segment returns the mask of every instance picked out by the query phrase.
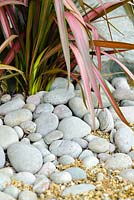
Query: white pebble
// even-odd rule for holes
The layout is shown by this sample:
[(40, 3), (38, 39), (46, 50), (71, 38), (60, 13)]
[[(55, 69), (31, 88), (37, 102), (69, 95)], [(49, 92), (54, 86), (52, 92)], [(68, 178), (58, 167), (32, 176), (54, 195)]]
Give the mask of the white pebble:
[(17, 200), (37, 200), (37, 196), (34, 192), (26, 190), (24, 191), (22, 191), (19, 195), (19, 199)]
[(12, 185), (10, 185), (6, 187), (4, 191), (4, 193), (8, 194), (15, 198), (16, 199), (17, 199), (20, 192), (20, 191), (21, 190), (16, 187)]
[(89, 169), (95, 166), (99, 163), (99, 160), (94, 156), (90, 157), (92, 156), (88, 157), (85, 157), (82, 162), (83, 162), (83, 163), (85, 166), (86, 167)]
[(25, 121), (20, 124), (20, 125), (23, 130), (26, 134), (34, 133), (36, 130), (36, 124), (32, 121)]
[(36, 108), (35, 104), (29, 103), (27, 103), (22, 107), (25, 108), (31, 111), (32, 112), (34, 112)]
[(20, 140), (24, 135), (24, 133), (21, 127), (17, 126), (15, 126), (14, 129), (16, 132)]
[(44, 163), (54, 161), (56, 158), (57, 157), (53, 154), (51, 153), (49, 154), (45, 156), (44, 155), (43, 161)]
[(1, 101), (3, 103), (5, 103), (11, 100), (11, 95), (7, 94), (3, 95), (2, 94)]
[(68, 172), (63, 171), (61, 172), (55, 172), (50, 175), (50, 179), (55, 183), (60, 184), (69, 183), (72, 179), (71, 174)]

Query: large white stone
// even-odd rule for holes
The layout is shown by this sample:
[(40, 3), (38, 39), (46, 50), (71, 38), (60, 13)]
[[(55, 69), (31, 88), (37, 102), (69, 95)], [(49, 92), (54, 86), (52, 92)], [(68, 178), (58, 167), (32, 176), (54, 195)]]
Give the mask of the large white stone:
[(5, 163), (5, 154), (3, 149), (0, 145), (0, 168), (4, 167)]
[(59, 121), (57, 116), (56, 115), (52, 113), (49, 113), (45, 114), (47, 113), (42, 113), (35, 121), (35, 122), (37, 126), (37, 130), (35, 130), (43, 136), (47, 135), (48, 133), (55, 130), (58, 126)]
[(75, 195), (82, 193), (85, 193), (90, 191), (91, 190), (95, 190), (96, 187), (92, 184), (77, 184), (79, 185), (75, 185), (65, 188), (66, 189), (62, 192), (62, 196), (65, 197), (65, 196), (70, 194)]
[(15, 200), (15, 198), (14, 198), (10, 195), (0, 191), (0, 199), (3, 200)]
[(132, 162), (131, 158), (127, 155), (123, 153), (117, 153), (113, 154), (110, 158), (108, 158), (105, 164), (105, 167), (108, 169), (117, 170), (117, 169), (119, 170), (129, 168), (131, 168), (132, 164)]
[(12, 128), (8, 126), (5, 125), (1, 125), (0, 128), (0, 145), (1, 145), (3, 149), (7, 149), (9, 145), (10, 145), (19, 141), (18, 135), (17, 135), (16, 131)]
[(14, 111), (13, 111), (5, 115), (4, 121), (6, 125), (13, 127), (21, 124), (22, 122), (32, 120), (32, 113), (27, 109), (19, 109)]
[(58, 130), (61, 130), (62, 131), (64, 136), (62, 137), (65, 139), (70, 139), (70, 140), (77, 137), (80, 138), (81, 138), (89, 134), (90, 134), (91, 130), (90, 126), (86, 123), (77, 117), (71, 116), (73, 117), (64, 118), (64, 119), (60, 121), (58, 128)]
[(53, 144), (52, 142), (49, 148), (50, 151), (57, 156), (68, 155), (73, 156), (71, 157), (77, 158), (82, 151), (82, 150), (81, 146), (77, 143), (73, 141), (67, 140), (56, 140), (58, 141), (54, 141)]
[(22, 108), (25, 104), (25, 103), (22, 99), (18, 98), (17, 98), (15, 99), (14, 99), (5, 103), (0, 106), (0, 114), (3, 115), (4, 115), (12, 111)]
[(34, 174), (35, 173), (40, 170), (41, 166), (42, 168), (43, 161), (42, 156), (39, 150), (33, 146), (29, 144), (30, 145), (25, 144), (21, 142), (20, 143), (16, 143), (9, 146), (7, 150), (7, 154), (10, 161), (12, 165), (18, 173), (19, 172), (30, 172)]

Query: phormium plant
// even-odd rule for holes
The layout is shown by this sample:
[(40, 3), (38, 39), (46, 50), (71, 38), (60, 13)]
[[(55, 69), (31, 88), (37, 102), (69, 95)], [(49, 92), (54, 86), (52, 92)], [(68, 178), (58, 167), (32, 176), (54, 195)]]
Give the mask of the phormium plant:
[[(84, 89), (87, 100), (87, 105), (91, 113), (93, 119), (94, 117), (94, 109), (92, 100), (91, 89), (94, 91), (98, 99), (99, 106), (103, 108), (99, 87), (101, 86), (104, 90), (120, 118), (127, 124), (128, 123), (122, 114), (118, 106), (101, 75), (101, 56), (106, 55), (111, 59), (116, 61), (129, 76), (134, 80), (133, 74), (118, 60), (112, 54), (131, 49), (134, 49), (134, 45), (132, 44), (103, 40), (92, 23), (94, 21), (102, 17), (107, 21), (108, 26), (112, 25), (108, 20), (107, 14), (119, 7), (127, 4), (130, 0), (123, 0), (111, 2), (103, 4), (100, 0), (98, 0), (99, 5), (92, 9), (89, 5), (85, 5), (91, 9), (87, 12), (85, 6), (82, 0), (78, 0), (85, 14), (83, 17), (76, 7), (72, 0), (43, 0), (15, 1), (11, 0), (5, 1), (0, 0), (0, 18), (1, 26), (0, 33), (2, 36), (2, 41), (5, 35), (6, 38), (14, 34), (18, 36), (15, 40), (10, 42), (9, 47), (4, 50), (1, 55), (0, 60), (2, 64), (0, 64), (1, 69), (0, 73), (3, 80), (14, 77), (16, 81), (15, 91), (20, 88), (28, 94), (33, 94), (40, 90), (46, 89), (48, 90), (52, 82), (57, 75), (60, 76), (68, 74), (68, 81), (70, 81), (70, 76), (78, 81), (78, 76), (72, 72), (77, 63), (80, 69), (80, 74), (84, 84)], [(98, 63), (97, 67), (94, 63), (91, 55), (97, 56)], [(9, 70), (9, 64), (16, 67), (20, 71), (13, 73), (11, 66)], [(104, 48), (113, 48), (113, 51), (109, 51)]]

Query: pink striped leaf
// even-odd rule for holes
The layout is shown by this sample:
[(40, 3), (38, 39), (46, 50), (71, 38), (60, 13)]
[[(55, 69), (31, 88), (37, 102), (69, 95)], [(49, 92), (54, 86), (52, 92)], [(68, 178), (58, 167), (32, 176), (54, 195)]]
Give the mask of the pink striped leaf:
[(68, 39), (67, 30), (64, 14), (64, 7), (62, 1), (56, 0), (54, 0), (54, 2), (57, 18), (59, 31), (62, 45), (64, 55), (67, 67), (68, 75), (68, 80), (70, 80), (70, 58), (69, 43)]
[(89, 48), (88, 37), (85, 29), (81, 23), (74, 17), (72, 13), (66, 12), (65, 11), (65, 16), (70, 27), (73, 33), (74, 38), (76, 42), (76, 44), (79, 50), (83, 60), (84, 64), (84, 66), (86, 69), (87, 74), (90, 81), (93, 89), (96, 95), (100, 106), (102, 106), (102, 103), (100, 93), (97, 84), (96, 79), (94, 75), (92, 63), (91, 59), (89, 55)]
[[(0, 20), (5, 36), (5, 38), (8, 38), (11, 34), (11, 30), (8, 19), (7, 18), (4, 8), (0, 7)], [(10, 46), (12, 46), (11, 43)]]
[(118, 105), (112, 95), (104, 80), (102, 79), (102, 75), (100, 73), (95, 66), (93, 69), (96, 76), (101, 86), (105, 92), (111, 103), (116, 112), (120, 118), (125, 124), (129, 125), (129, 124), (123, 114), (118, 106)]
[(90, 111), (92, 118), (93, 125), (94, 125), (95, 117), (93, 102), (92, 100), (91, 89), (89, 85), (89, 81), (86, 69), (84, 64), (83, 59), (81, 55), (81, 54), (76, 46), (72, 44), (70, 44), (70, 48), (71, 48), (75, 56), (77, 62), (80, 69), (81, 76), (84, 84), (85, 91), (88, 104), (88, 107)]
[(85, 26), (85, 23), (83, 18), (81, 14), (77, 8), (76, 7), (72, 0), (63, 0), (63, 2), (65, 6), (76, 18), (77, 19)]

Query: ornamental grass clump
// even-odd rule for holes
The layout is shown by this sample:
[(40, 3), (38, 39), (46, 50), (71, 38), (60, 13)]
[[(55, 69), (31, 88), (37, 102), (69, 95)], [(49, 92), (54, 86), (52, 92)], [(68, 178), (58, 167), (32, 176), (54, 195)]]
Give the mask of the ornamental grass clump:
[[(101, 109), (103, 107), (100, 92), (100, 86), (102, 87), (120, 118), (128, 125), (128, 123), (122, 114), (117, 104), (105, 83), (101, 74), (101, 57), (104, 55), (117, 62), (129, 77), (134, 80), (134, 75), (115, 57), (112, 54), (132, 49), (134, 49), (134, 45), (127, 43), (111, 41), (106, 41), (97, 31), (92, 22), (101, 18), (106, 21), (109, 29), (112, 24), (109, 22), (107, 14), (112, 11), (121, 6), (127, 5), (129, 0), (114, 1), (112, 2), (104, 3), (100, 0), (98, 0), (98, 5), (93, 8), (89, 5), (85, 4), (82, 0), (78, 1), (84, 14), (83, 16), (72, 0), (36, 0), (38, 1), (30, 0), (29, 1), (23, 0), (14, 1), (12, 0), (4, 1), (0, 0), (0, 20), (1, 26), (0, 31), (2, 42), (6, 38), (11, 37), (12, 34), (17, 35), (2, 52), (0, 58), (1, 63), (0, 78), (3, 82), (11, 78), (15, 80), (15, 92), (22, 90), (27, 94), (33, 94), (41, 90), (49, 90), (52, 82), (56, 76), (68, 76), (68, 84), (70, 81), (70, 77), (79, 82), (79, 78), (81, 77), (83, 81), (85, 94), (87, 101), (87, 106), (91, 113), (93, 119), (95, 115), (91, 92), (93, 90), (98, 100), (99, 106)], [(73, 72), (73, 70), (77, 63), (80, 69), (80, 75)], [(97, 64), (96, 66), (93, 60), (93, 56), (97, 56)], [(16, 70), (14, 73), (14, 66)]]

